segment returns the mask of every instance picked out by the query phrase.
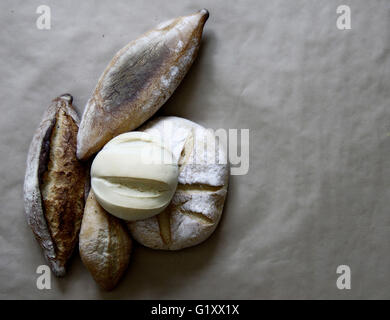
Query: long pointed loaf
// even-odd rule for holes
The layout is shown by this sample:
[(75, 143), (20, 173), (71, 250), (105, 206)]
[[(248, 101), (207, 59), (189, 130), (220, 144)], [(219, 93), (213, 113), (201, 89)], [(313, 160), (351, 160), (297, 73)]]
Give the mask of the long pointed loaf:
[(106, 68), (100, 78), (92, 96), (87, 103), (85, 110), (83, 114), (77, 139), (77, 158), (85, 160), (102, 148), (107, 141), (120, 134), (135, 129), (152, 116), (168, 99), (184, 77), (196, 57), (200, 45), (203, 28), (209, 14), (207, 10), (203, 9), (194, 14), (166, 21), (136, 40), (131, 42), (117, 53)]

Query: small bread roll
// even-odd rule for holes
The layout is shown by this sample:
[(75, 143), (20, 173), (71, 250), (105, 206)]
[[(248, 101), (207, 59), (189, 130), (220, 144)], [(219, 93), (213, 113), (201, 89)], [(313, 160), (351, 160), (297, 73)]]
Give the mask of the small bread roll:
[(178, 179), (178, 167), (177, 162), (172, 153), (157, 137), (144, 132), (128, 132), (120, 135), (113, 139), (98, 153), (93, 162), (91, 170), (91, 185), (97, 200), (104, 209), (113, 215), (124, 220), (132, 221), (149, 218), (163, 211), (169, 204), (176, 190)]
[(81, 259), (97, 283), (105, 290), (111, 290), (115, 287), (126, 270), (130, 259), (132, 244), (131, 239), (126, 229), (120, 220), (109, 214), (99, 205), (95, 198), (92, 189), (89, 193), (85, 208), (81, 226), (79, 241), (79, 248)]
[(207, 239), (215, 229), (218, 224), (222, 214), (223, 207), (227, 192), (229, 167), (227, 161), (224, 146), (220, 145), (216, 137), (203, 127), (186, 119), (175, 117), (161, 117), (146, 124), (141, 130), (154, 135), (160, 135), (165, 143), (179, 161), (179, 184), (170, 204), (162, 213), (149, 219), (132, 222), (128, 222), (128, 227), (134, 239), (145, 246), (155, 249), (177, 250), (196, 245)]

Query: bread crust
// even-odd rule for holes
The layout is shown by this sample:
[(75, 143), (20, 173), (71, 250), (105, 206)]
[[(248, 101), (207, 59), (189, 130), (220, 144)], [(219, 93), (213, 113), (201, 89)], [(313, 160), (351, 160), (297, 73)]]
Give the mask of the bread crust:
[(34, 233), (53, 272), (57, 276), (64, 276), (66, 263), (70, 257), (77, 243), (84, 206), (84, 193), (86, 174), (85, 165), (76, 159), (76, 147), (79, 119), (75, 110), (72, 105), (72, 96), (67, 93), (53, 100), (46, 112), (34, 136), (29, 149), (24, 186), (24, 202), (27, 221)]
[(136, 40), (131, 42), (117, 53), (111, 61), (101, 76), (95, 89), (85, 108), (82, 118), (78, 136), (77, 155), (79, 159), (85, 160), (98, 151), (112, 138), (122, 133), (135, 129), (152, 116), (165, 102), (171, 95), (184, 77), (196, 57), (200, 45), (203, 28), (208, 16), (208, 11), (204, 9), (194, 14), (168, 21), (148, 32)]
[(96, 282), (105, 290), (112, 290), (117, 284), (127, 269), (130, 258), (132, 245), (132, 241), (122, 221), (107, 213), (97, 202), (92, 190), (91, 189), (86, 204), (79, 239), (79, 250), (82, 261), (89, 271)]

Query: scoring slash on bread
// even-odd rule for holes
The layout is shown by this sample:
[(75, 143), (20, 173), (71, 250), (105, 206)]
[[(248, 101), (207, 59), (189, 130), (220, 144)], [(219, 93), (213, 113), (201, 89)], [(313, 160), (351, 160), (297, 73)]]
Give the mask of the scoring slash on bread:
[(105, 290), (111, 290), (115, 287), (127, 268), (130, 258), (132, 243), (131, 239), (122, 221), (106, 212), (99, 204), (96, 199), (91, 189), (86, 203), (79, 240), (79, 250), (82, 261), (98, 284)]
[(152, 116), (165, 102), (171, 95), (184, 77), (196, 57), (200, 45), (203, 28), (209, 14), (207, 10), (203, 9), (194, 14), (166, 21), (137, 39), (131, 42), (117, 53), (103, 72), (93, 93), (86, 106), (83, 114), (77, 139), (77, 155), (79, 159), (85, 160), (98, 151), (112, 138), (122, 133), (135, 129)]
[(30, 145), (27, 161), (27, 165), (24, 184), (24, 203), (27, 220), (43, 250), (45, 256), (55, 276), (65, 276), (65, 266), (77, 242), (84, 208), (84, 198), (86, 174), (86, 168), (76, 157), (76, 143), (79, 119), (75, 110), (72, 105), (72, 96), (67, 93), (53, 100), (46, 111)]
[(226, 160), (225, 147), (218, 140), (214, 134), (194, 122), (178, 117), (161, 117), (149, 122), (140, 130), (162, 137), (165, 143), (173, 152), (179, 161), (179, 169), (178, 186), (170, 204), (163, 212), (156, 216), (143, 220), (128, 222), (128, 227), (134, 239), (146, 246), (154, 249), (177, 250), (196, 245), (207, 239), (213, 232), (220, 221), (227, 192), (229, 167)]

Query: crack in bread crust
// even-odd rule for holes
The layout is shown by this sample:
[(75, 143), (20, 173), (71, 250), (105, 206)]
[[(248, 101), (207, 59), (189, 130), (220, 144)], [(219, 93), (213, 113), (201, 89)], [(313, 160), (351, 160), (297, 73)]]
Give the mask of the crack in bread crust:
[[(158, 223), (159, 230), (161, 239), (164, 244), (168, 246), (172, 243), (172, 239), (171, 220), (173, 212), (176, 212), (187, 216), (197, 221), (206, 226), (212, 225), (215, 223), (212, 219), (200, 212), (196, 212), (191, 210), (186, 210), (181, 208), (188, 200), (173, 204), (172, 201), (169, 206), (161, 213), (156, 216)], [(224, 186), (213, 186), (205, 184), (179, 184), (177, 188), (176, 192), (181, 193), (208, 192), (213, 193), (221, 190)]]
[(163, 211), (163, 212), (158, 215), (157, 216), (158, 223), (160, 232), (160, 235), (162, 240), (165, 245), (169, 245), (171, 242), (171, 225), (170, 221), (171, 217), (170, 210), (170, 206)]
[(82, 215), (83, 213), (84, 201), (85, 167), (75, 158), (76, 146), (76, 138), (78, 129), (77, 125), (70, 115), (66, 113), (61, 105), (56, 115), (56, 120), (51, 133), (49, 157), (46, 170), (42, 176), (42, 182), (41, 189), (44, 213), (53, 242), (54, 242), (57, 260), (64, 264), (72, 253), (77, 240), (78, 233), (80, 229)]
[(214, 186), (203, 184), (178, 184), (177, 191), (186, 192), (215, 192), (223, 188), (223, 186)]
[(194, 133), (192, 127), (190, 133), (187, 137), (185, 141), (183, 149), (180, 155), (180, 158), (178, 162), (180, 170), (180, 172), (186, 163), (187, 165), (190, 156), (191, 156), (192, 153), (194, 148)]
[(214, 221), (205, 215), (201, 213), (188, 210), (180, 209), (179, 208), (178, 212), (196, 220), (205, 225), (213, 225), (214, 223)]

